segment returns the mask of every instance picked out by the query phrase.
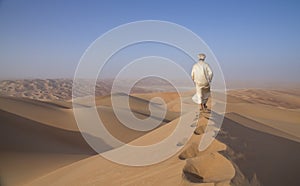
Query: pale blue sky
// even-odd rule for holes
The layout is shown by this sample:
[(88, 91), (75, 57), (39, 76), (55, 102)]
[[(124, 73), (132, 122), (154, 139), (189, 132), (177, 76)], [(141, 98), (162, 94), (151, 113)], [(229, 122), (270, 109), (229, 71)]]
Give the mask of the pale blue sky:
[[(200, 36), (211, 48), (219, 61), (227, 81), (236, 79), (244, 81), (257, 80), (268, 82), (272, 81), (279, 82), (299, 82), (300, 78), (300, 36), (300, 5), (299, 1), (273, 1), (269, 0), (251, 1), (228, 0), (186, 1), (134, 1), (130, 0), (118, 1), (109, 0), (101, 1), (79, 1), (47, 0), (43, 1), (35, 0), (1, 0), (0, 5), (0, 79), (23, 78), (48, 78), (73, 77), (76, 66), (85, 49), (97, 38), (102, 34), (115, 27), (129, 22), (143, 20), (162, 20), (177, 23), (191, 30)], [(186, 66), (187, 72), (191, 66)]]

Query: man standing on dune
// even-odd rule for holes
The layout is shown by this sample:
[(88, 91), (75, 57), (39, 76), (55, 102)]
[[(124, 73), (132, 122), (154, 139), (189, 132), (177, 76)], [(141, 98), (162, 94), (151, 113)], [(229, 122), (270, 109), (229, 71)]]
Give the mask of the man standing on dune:
[(193, 66), (191, 74), (192, 78), (196, 86), (196, 93), (192, 98), (195, 103), (200, 104), (200, 111), (203, 111), (207, 109), (207, 102), (210, 95), (210, 84), (212, 80), (213, 76), (213, 73), (210, 67), (205, 61), (206, 55), (204, 54), (200, 54), (198, 55), (199, 61)]

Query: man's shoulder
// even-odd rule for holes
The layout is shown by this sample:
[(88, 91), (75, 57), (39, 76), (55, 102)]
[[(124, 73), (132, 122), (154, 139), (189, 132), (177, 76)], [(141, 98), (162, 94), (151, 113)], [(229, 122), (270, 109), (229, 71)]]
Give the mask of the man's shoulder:
[(198, 63), (195, 63), (193, 66), (194, 69), (196, 67)]
[(194, 64), (193, 67), (193, 68), (198, 67), (204, 67), (209, 66), (208, 63), (204, 62), (198, 62)]
[(195, 66), (201, 66), (205, 65), (205, 62), (197, 62), (197, 63), (193, 65)]
[(202, 62), (202, 65), (204, 66), (208, 66), (210, 65), (206, 62)]

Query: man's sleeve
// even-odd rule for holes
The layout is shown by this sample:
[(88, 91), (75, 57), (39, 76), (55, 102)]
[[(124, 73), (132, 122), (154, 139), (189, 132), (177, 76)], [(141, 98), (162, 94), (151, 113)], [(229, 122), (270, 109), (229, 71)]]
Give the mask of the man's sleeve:
[(191, 75), (193, 82), (194, 80), (194, 66), (192, 68)]
[(207, 70), (207, 74), (210, 82), (211, 80), (212, 82), (213, 74), (213, 73), (209, 65), (207, 63), (207, 69), (206, 67)]

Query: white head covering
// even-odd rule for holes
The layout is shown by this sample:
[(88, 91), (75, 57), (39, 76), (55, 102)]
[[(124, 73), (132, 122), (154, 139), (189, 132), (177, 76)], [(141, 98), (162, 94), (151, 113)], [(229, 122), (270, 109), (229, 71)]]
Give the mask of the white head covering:
[(198, 55), (199, 59), (201, 60), (205, 60), (206, 56), (205, 54), (201, 53), (199, 54)]

